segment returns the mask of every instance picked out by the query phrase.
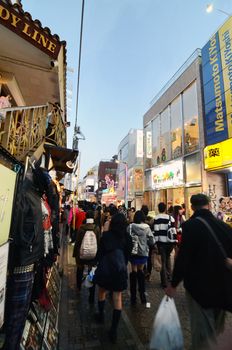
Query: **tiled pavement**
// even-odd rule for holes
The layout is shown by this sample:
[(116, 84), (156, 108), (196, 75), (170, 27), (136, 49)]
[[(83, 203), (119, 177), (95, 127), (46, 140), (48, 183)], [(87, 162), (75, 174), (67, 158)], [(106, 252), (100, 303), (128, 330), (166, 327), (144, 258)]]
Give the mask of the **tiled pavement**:
[[(106, 305), (106, 320), (105, 325), (99, 325), (94, 322), (94, 314), (97, 309), (97, 301), (93, 307), (88, 304), (88, 293), (87, 289), (83, 287), (81, 293), (77, 293), (75, 281), (75, 263), (72, 257), (72, 246), (69, 245), (65, 250), (64, 261), (64, 270), (60, 308), (59, 337), (59, 350), (83, 350), (81, 349), (96, 350), (116, 349), (125, 350), (143, 350), (148, 349), (149, 339), (152, 327), (153, 319), (163, 295), (163, 291), (159, 286), (159, 273), (153, 271), (151, 282), (147, 282), (147, 288), (148, 300), (151, 304), (151, 308), (147, 309), (143, 305), (138, 302), (136, 306), (130, 307), (128, 291), (124, 293), (124, 309), (119, 326), (118, 335), (118, 341), (116, 345), (112, 345), (108, 340), (107, 331), (110, 326), (111, 321), (112, 307), (108, 298)], [(175, 300), (181, 323), (185, 342), (185, 349), (188, 349), (190, 344), (190, 332), (189, 317), (185, 297), (184, 288), (179, 286)], [(215, 350), (232, 350), (232, 344), (228, 345), (228, 337), (224, 345), (220, 344)], [(227, 321), (227, 334), (230, 335), (232, 331), (232, 317), (230, 316)]]

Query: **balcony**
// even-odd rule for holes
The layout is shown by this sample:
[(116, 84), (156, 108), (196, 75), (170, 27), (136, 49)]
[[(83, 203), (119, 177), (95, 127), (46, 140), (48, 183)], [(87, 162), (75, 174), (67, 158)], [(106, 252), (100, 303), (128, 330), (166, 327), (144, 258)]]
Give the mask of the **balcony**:
[(0, 111), (0, 144), (3, 147), (17, 159), (21, 161), (24, 161), (26, 157), (32, 155), (43, 142), (47, 142), (58, 146), (65, 147), (66, 145), (66, 135), (65, 126), (59, 110), (54, 106), (49, 114), (49, 105), (42, 105), (40, 106), (17, 107), (2, 109)]

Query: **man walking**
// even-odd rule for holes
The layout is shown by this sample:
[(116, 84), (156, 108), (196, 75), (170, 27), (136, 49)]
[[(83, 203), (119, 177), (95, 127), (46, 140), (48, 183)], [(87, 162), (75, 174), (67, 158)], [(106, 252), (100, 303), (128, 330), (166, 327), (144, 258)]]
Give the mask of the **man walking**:
[(162, 202), (158, 204), (159, 214), (155, 217), (154, 222), (154, 231), (155, 241), (157, 245), (158, 251), (161, 256), (161, 272), (160, 270), (161, 284), (162, 288), (167, 288), (169, 282), (171, 278), (171, 260), (170, 256), (175, 244), (175, 240), (171, 241), (168, 236), (168, 230), (172, 227), (175, 232), (175, 221), (173, 217), (165, 213), (166, 209), (166, 204)]
[(179, 252), (175, 262), (171, 285), (166, 290), (166, 294), (172, 298), (175, 294), (175, 290), (179, 283), (183, 280), (187, 298), (190, 316), (192, 339), (192, 345), (191, 350), (201, 350), (210, 349), (213, 343), (216, 343), (216, 338), (219, 333), (223, 331), (225, 319), (225, 310), (230, 310), (226, 296), (226, 290), (225, 286), (230, 288), (232, 283), (232, 278), (225, 279), (225, 259), (219, 244), (219, 241), (224, 249), (228, 257), (232, 257), (232, 231), (230, 227), (213, 216), (209, 209), (210, 205), (209, 198), (203, 194), (198, 194), (191, 197), (191, 203), (194, 213), (192, 217), (182, 225), (182, 240)]

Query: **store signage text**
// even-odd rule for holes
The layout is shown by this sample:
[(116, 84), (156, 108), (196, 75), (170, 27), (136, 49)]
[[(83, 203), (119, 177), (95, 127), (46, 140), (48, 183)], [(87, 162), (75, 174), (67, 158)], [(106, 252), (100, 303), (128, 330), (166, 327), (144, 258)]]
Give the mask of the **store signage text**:
[(202, 50), (203, 84), (204, 89), (205, 111), (206, 143), (208, 145), (223, 141), (232, 136), (232, 17), (230, 17), (220, 29), (211, 38)]
[(183, 177), (183, 164), (182, 160), (178, 160), (178, 161), (163, 165), (159, 167), (153, 168), (152, 173), (152, 188), (154, 189), (158, 189), (172, 187), (182, 186), (184, 182)]
[(45, 33), (41, 33), (38, 27), (31, 22), (24, 18), (20, 13), (16, 12), (13, 8), (9, 7), (0, 0), (0, 23), (9, 29), (15, 32), (23, 38), (28, 41), (35, 46), (43, 51), (50, 56), (56, 59), (58, 55), (61, 46), (59, 42), (54, 40), (49, 36)]
[(212, 170), (229, 167), (232, 166), (232, 155), (231, 151), (232, 147), (232, 140), (230, 137), (230, 139), (223, 141), (223, 142), (212, 145), (205, 147), (204, 151), (205, 165), (205, 169), (208, 170)]

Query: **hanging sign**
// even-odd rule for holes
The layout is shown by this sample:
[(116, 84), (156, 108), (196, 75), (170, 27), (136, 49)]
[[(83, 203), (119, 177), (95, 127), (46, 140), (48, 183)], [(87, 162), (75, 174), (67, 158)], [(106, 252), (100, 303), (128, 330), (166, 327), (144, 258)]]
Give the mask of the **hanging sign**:
[(61, 47), (61, 43), (57, 40), (55, 40), (53, 36), (45, 33), (41, 27), (37, 25), (31, 20), (31, 21), (23, 15), (23, 11), (17, 12), (12, 5), (7, 4), (1, 0), (0, 1), (0, 24), (1, 24), (17, 34), (30, 43), (40, 49), (48, 55), (56, 59)]
[(1, 245), (6, 242), (7, 242), (9, 236), (11, 221), (14, 194), (16, 178), (16, 173), (1, 164), (0, 165), (0, 179), (4, 179), (4, 181), (0, 181), (0, 245)]

